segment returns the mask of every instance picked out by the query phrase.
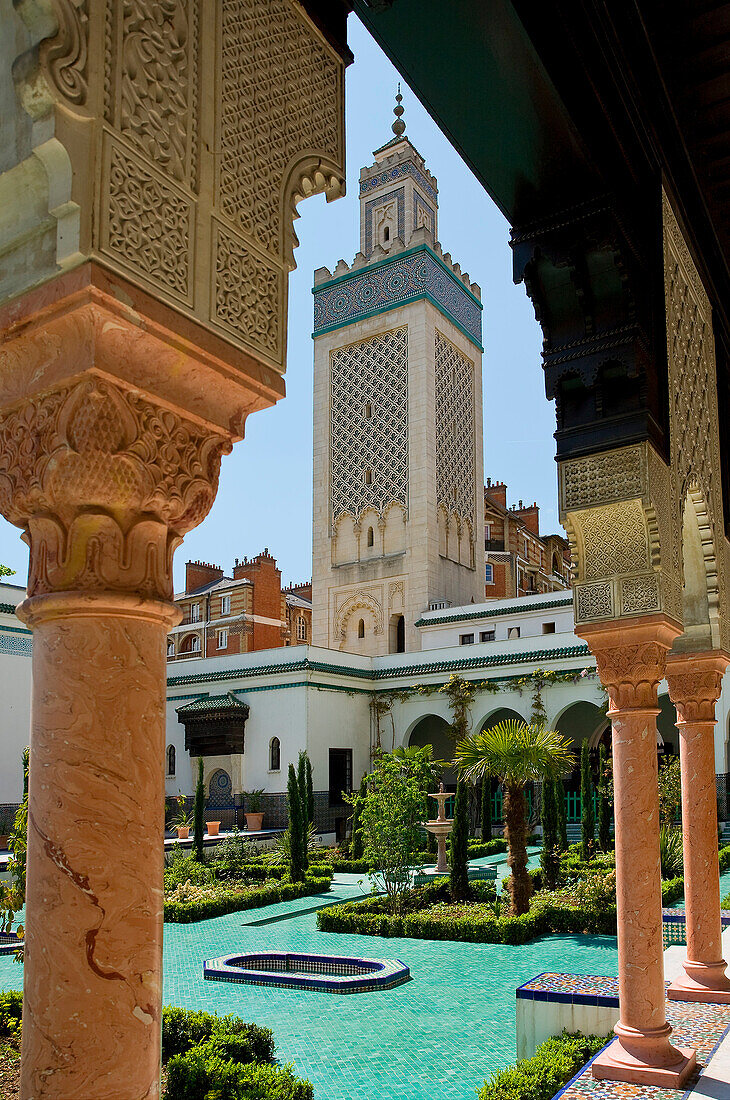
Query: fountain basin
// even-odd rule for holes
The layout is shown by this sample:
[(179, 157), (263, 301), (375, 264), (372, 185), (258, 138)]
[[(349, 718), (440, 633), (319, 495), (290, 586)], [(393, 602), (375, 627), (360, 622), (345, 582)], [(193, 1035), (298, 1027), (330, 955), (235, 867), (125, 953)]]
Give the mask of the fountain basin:
[(358, 957), (260, 951), (243, 954), (235, 954), (203, 961), (203, 977), (207, 980), (227, 981), (295, 989), (305, 989), (339, 993), (353, 993), (389, 989), (409, 979), (410, 969), (397, 959), (375, 959)]

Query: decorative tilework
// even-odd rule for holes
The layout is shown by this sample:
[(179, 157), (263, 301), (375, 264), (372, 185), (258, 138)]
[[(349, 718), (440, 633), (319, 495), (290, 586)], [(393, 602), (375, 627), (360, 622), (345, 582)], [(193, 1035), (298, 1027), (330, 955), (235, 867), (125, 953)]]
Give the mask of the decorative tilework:
[(468, 519), (473, 535), (476, 497), (475, 471), (474, 392), (474, 363), (460, 352), (446, 337), (436, 330), (434, 351), (435, 361), (436, 478), (436, 503), (445, 509), (447, 515), (456, 514), (463, 521)]
[[(662, 918), (663, 944), (664, 949), (671, 945), (686, 945), (686, 915), (684, 909), (662, 909)], [(721, 910), (721, 923), (723, 930), (730, 925), (730, 910)]]
[(304, 989), (343, 994), (389, 989), (410, 979), (410, 970), (398, 959), (381, 959), (302, 953), (265, 951), (239, 955), (230, 955), (206, 961), (203, 965), (203, 977), (208, 980), (227, 981), (294, 989)]
[(5, 628), (0, 628), (0, 654), (28, 657), (32, 657), (32, 637), (30, 632), (23, 632)]
[(377, 174), (360, 182), (360, 195), (363, 195), (391, 181), (407, 176), (411, 176), (429, 197), (437, 201), (437, 191), (424, 174), (413, 161), (409, 160), (401, 164), (388, 168)]
[(432, 234), (434, 233), (435, 219), (435, 213), (432, 207), (422, 199), (420, 195), (414, 191), (413, 196), (414, 200), (413, 223), (413, 229), (415, 230), (423, 226)]
[(365, 231), (365, 255), (369, 256), (373, 249), (373, 211), (378, 207), (395, 200), (397, 204), (397, 234), (403, 242), (405, 238), (405, 195), (404, 188), (400, 188), (382, 195), (366, 203), (364, 207)]
[(429, 299), (445, 314), (481, 349), (481, 305), (426, 245), (401, 253), (370, 268), (353, 272), (314, 288), (314, 335), (334, 330), (366, 317), (424, 297)]

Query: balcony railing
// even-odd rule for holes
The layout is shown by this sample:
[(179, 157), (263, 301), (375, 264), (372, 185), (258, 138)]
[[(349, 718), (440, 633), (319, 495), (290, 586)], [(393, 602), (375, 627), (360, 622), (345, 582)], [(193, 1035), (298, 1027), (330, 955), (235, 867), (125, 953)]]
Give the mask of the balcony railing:
[(196, 651), (179, 652), (171, 655), (167, 654), (167, 660), (171, 662), (173, 661), (186, 659), (187, 660), (195, 658), (202, 658), (203, 654), (201, 649)]

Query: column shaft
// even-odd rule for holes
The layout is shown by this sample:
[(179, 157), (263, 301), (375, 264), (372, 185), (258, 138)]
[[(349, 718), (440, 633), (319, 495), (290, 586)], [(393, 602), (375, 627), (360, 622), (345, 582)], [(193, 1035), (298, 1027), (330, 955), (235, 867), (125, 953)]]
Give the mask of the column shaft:
[(722, 958), (716, 793), (714, 755), (715, 705), (721, 690), (722, 677), (728, 660), (722, 653), (670, 656), (667, 668), (667, 680), (671, 698), (677, 709), (677, 726), (679, 731), (682, 787), (682, 815), (687, 948), (683, 974), (671, 984), (668, 996), (673, 999), (730, 1003), (730, 982), (725, 973), (727, 962)]
[(174, 606), (127, 597), (65, 595), (30, 598), (19, 613), (34, 628), (33, 693), (29, 801), (26, 945), (21, 1096), (26, 1097), (62, 1097), (66, 1100), (138, 1100), (158, 1097), (161, 1044), (163, 854), (160, 843), (164, 813), (165, 633), (178, 614)]
[(662, 616), (646, 617), (586, 626), (579, 631), (596, 655), (598, 673), (608, 693), (613, 732), (620, 1020), (615, 1028), (616, 1040), (593, 1062), (593, 1077), (676, 1088), (681, 1086), (695, 1067), (695, 1052), (676, 1048), (670, 1043), (671, 1027), (666, 1021), (663, 965), (657, 771), (657, 687), (663, 675), (668, 650), (680, 630), (676, 624)]

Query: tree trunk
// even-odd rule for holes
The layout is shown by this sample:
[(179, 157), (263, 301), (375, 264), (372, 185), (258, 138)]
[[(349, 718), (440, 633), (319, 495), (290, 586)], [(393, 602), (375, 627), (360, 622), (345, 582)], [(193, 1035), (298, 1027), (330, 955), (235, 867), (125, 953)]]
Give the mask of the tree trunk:
[(527, 870), (526, 825), (524, 791), (522, 786), (504, 784), (504, 834), (508, 847), (508, 856), (507, 861), (511, 874), (508, 887), (511, 905), (510, 910), (511, 915), (519, 915), (529, 911), (529, 902), (532, 890), (531, 880)]

